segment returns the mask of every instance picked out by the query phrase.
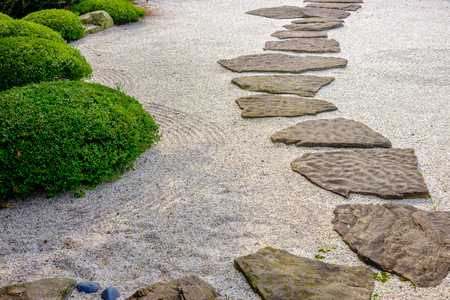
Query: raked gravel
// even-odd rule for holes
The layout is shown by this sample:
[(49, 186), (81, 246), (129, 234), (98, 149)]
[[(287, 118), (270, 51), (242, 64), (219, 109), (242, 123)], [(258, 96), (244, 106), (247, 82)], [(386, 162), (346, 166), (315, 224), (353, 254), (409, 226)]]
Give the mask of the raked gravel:
[[(345, 27), (328, 31), (328, 36), (340, 42), (341, 53), (323, 55), (348, 58), (347, 68), (305, 73), (309, 75), (334, 76), (336, 80), (319, 91), (315, 98), (333, 102), (340, 110), (315, 116), (287, 118), (242, 119), (235, 99), (252, 94), (229, 83), (237, 74), (223, 68), (215, 61), (244, 55), (262, 53), (265, 41), (277, 40), (269, 35), (291, 21), (264, 18), (245, 14), (248, 10), (281, 5), (307, 5), (299, 1), (261, 0), (223, 0), (191, 1), (157, 0), (148, 2), (156, 14), (141, 21), (112, 28), (72, 43), (86, 56), (94, 71), (93, 80), (115, 88), (117, 82), (127, 94), (135, 96), (161, 125), (162, 141), (140, 156), (135, 163), (135, 170), (128, 172), (119, 180), (102, 184), (79, 199), (66, 192), (58, 198), (46, 199), (44, 194), (35, 194), (23, 199), (10, 201), (14, 208), (0, 210), (0, 286), (50, 277), (72, 277), (78, 280), (93, 280), (99, 282), (102, 290), (108, 286), (118, 287), (122, 300), (145, 285), (190, 274), (199, 276), (233, 299), (260, 299), (233, 266), (233, 259), (267, 246), (284, 249), (294, 254), (313, 258), (319, 248), (336, 247), (326, 255), (325, 262), (358, 266), (364, 265), (332, 229), (333, 210), (337, 205), (348, 203), (376, 204), (390, 202), (375, 197), (354, 195), (347, 199), (322, 189), (291, 170), (290, 163), (305, 152), (331, 150), (315, 148), (311, 149), (272, 143), (269, 138), (275, 132), (304, 120), (341, 117), (360, 121), (389, 138), (395, 148), (415, 148), (420, 167), (434, 202), (441, 202), (438, 210), (450, 211), (450, 0), (366, 0), (362, 7), (345, 20)], [(394, 278), (385, 283), (376, 282), (377, 299), (450, 299), (450, 277), (435, 288), (412, 288), (409, 283)], [(428, 199), (399, 200), (425, 210), (433, 209)], [(75, 291), (72, 299), (99, 299), (99, 293), (87, 295)]]

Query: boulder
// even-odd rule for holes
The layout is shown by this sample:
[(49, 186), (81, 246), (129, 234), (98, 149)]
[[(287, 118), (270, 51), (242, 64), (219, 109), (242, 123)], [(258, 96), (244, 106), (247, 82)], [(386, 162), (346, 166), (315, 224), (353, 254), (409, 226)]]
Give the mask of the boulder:
[(86, 29), (85, 34), (89, 34), (98, 32), (109, 28), (114, 26), (114, 23), (112, 18), (108, 13), (108, 12), (102, 10), (100, 11), (96, 11), (92, 12), (79, 16), (82, 22)]
[(76, 280), (68, 278), (51, 278), (49, 279), (43, 279), (38, 281), (11, 285), (0, 288), (0, 299), (5, 300), (10, 300), (19, 299), (23, 300), (27, 299), (32, 300), (36, 299), (57, 300), (68, 300), (77, 284)]

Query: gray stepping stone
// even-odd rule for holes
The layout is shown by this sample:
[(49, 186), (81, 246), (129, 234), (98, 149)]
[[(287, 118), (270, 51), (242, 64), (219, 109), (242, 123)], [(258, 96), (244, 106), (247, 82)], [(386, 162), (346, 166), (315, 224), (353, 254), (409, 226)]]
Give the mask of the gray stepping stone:
[(295, 144), (299, 147), (325, 147), (348, 148), (369, 148), (378, 147), (389, 148), (392, 146), (389, 140), (380, 134), (374, 131), (364, 124), (359, 122), (342, 118), (326, 119), (305, 121), (277, 132), (271, 136), (272, 142), (280, 142), (288, 144)]
[(434, 287), (440, 284), (443, 279), (447, 277), (450, 270), (450, 212), (444, 211), (424, 211), (410, 205), (394, 203), (389, 203), (382, 205), (373, 205), (351, 204), (337, 206), (334, 212), (335, 217), (333, 221), (334, 228), (341, 236), (343, 240), (364, 262), (375, 266), (379, 269), (404, 277), (421, 287)]
[(260, 16), (269, 18), (282, 19), (286, 19), (299, 18), (304, 17), (303, 8), (295, 6), (280, 6), (278, 7), (262, 8), (246, 12), (246, 14), (248, 14)]
[(367, 195), (373, 195), (385, 199), (424, 198), (428, 198), (428, 190), (423, 178), (417, 168), (417, 158), (414, 153), (414, 149), (374, 149), (372, 150), (362, 150), (314, 153), (307, 153), (294, 161), (291, 165), (292, 169), (306, 177), (307, 179), (325, 189), (346, 197), (352, 192)]
[(357, 4), (349, 3), (316, 3), (312, 4), (308, 4), (306, 7), (324, 8), (335, 9), (339, 9), (347, 11), (355, 11), (361, 8), (361, 5)]
[(318, 23), (298, 24), (290, 24), (282, 26), (289, 30), (300, 31), (319, 31), (332, 29), (342, 27), (345, 25), (341, 22), (329, 22), (325, 23)]
[(339, 9), (318, 8), (310, 7), (303, 7), (302, 10), (304, 17), (331, 17), (340, 19), (344, 19), (350, 15), (350, 13)]
[(291, 254), (287, 251), (267, 247), (257, 251), (256, 253), (241, 257), (236, 258), (234, 261), (235, 268), (242, 273), (247, 280), (253, 290), (261, 296), (263, 300), (287, 300), (310, 299), (333, 300), (337, 299), (348, 300), (366, 300), (370, 299), (374, 289), (374, 285), (373, 272), (364, 267), (350, 267), (327, 263), (321, 261), (298, 256)]
[(25, 299), (35, 299), (58, 300), (68, 300), (77, 284), (76, 280), (69, 278), (51, 278), (37, 281), (7, 286), (0, 288), (0, 299), (4, 300)]
[(344, 23), (344, 20), (336, 18), (328, 17), (313, 17), (309, 18), (305, 18), (291, 21), (291, 23), (298, 24), (317, 23), (322, 23), (337, 22)]
[(306, 97), (313, 97), (320, 88), (332, 82), (335, 78), (329, 77), (312, 76), (302, 75), (270, 75), (266, 76), (257, 76), (239, 77), (232, 79), (232, 83), (245, 90), (256, 92), (263, 92), (275, 94), (294, 94)]
[(301, 38), (293, 40), (277, 41), (267, 41), (263, 50), (269, 50), (288, 51), (300, 53), (335, 53), (340, 52), (339, 44), (336, 40), (332, 39), (312, 39), (308, 38), (300, 39)]
[(218, 63), (225, 68), (235, 72), (277, 72), (300, 73), (308, 71), (323, 70), (335, 68), (344, 68), (347, 63), (346, 59), (334, 57), (312, 56), (308, 56), (304, 57), (284, 54), (256, 54), (252, 55), (247, 55), (238, 57), (233, 59), (223, 60), (219, 60)]
[(287, 30), (283, 30), (281, 31), (277, 31), (274, 33), (270, 35), (272, 36), (280, 39), (295, 38), (327, 38), (328, 36), (326, 32), (316, 31), (297, 31)]
[(307, 115), (314, 115), (318, 113), (333, 111), (338, 109), (334, 105), (328, 102), (316, 99), (296, 97), (290, 97), (271, 95), (256, 95), (252, 96), (237, 99), (236, 102), (242, 110), (241, 116), (244, 118), (271, 117), (293, 117)]
[(363, 0), (304, 0), (304, 2), (322, 3), (363, 3)]

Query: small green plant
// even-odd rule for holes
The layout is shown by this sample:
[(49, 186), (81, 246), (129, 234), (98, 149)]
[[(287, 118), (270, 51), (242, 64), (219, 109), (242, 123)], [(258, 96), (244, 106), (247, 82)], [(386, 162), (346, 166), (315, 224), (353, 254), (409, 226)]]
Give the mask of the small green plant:
[(329, 252), (333, 249), (338, 249), (335, 247), (330, 247), (332, 248), (327, 247), (325, 248), (319, 248), (318, 250), (318, 254), (315, 255), (315, 259), (324, 259), (327, 258), (319, 253), (321, 253), (325, 254)]
[(46, 26), (27, 21), (21, 20), (0, 20), (0, 38), (23, 36), (38, 38), (42, 38), (55, 41), (59, 43), (64, 43), (66, 42), (59, 33), (53, 30)]
[(378, 294), (376, 291), (372, 296), (372, 300), (374, 300), (378, 299)]
[(430, 202), (432, 206), (431, 211), (436, 211), (440, 204), (441, 204), (442, 200), (442, 198), (438, 200), (437, 201), (433, 199), (431, 195), (429, 195)]
[(417, 286), (408, 279), (407, 278), (398, 276), (398, 279), (401, 281), (408, 282), (409, 280), (410, 284), (410, 287), (413, 287), (415, 289), (416, 287)]
[(103, 10), (107, 11), (112, 18), (115, 24), (123, 24), (128, 23), (134, 20), (145, 17), (145, 10), (137, 7), (131, 3), (125, 0), (86, 0), (70, 8), (72, 11), (79, 14), (85, 14), (90, 12), (99, 10)]
[(115, 83), (116, 89), (117, 91), (122, 92), (123, 92), (123, 87), (124, 89), (125, 84)]
[(380, 275), (378, 273), (374, 273), (374, 279), (383, 283), (385, 283), (391, 278), (392, 278), (393, 275), (387, 273), (383, 271), (382, 272), (381, 270)]

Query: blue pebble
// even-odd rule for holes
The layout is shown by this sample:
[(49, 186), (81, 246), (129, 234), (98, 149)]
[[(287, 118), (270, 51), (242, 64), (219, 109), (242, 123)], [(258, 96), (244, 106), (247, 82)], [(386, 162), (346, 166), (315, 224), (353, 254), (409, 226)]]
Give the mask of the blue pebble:
[(118, 298), (120, 294), (118, 290), (116, 288), (112, 287), (107, 287), (101, 294), (101, 298), (104, 300), (114, 300)]
[(89, 281), (85, 281), (77, 284), (77, 289), (79, 292), (90, 293), (94, 293), (98, 291), (99, 289), (99, 284), (95, 282)]

